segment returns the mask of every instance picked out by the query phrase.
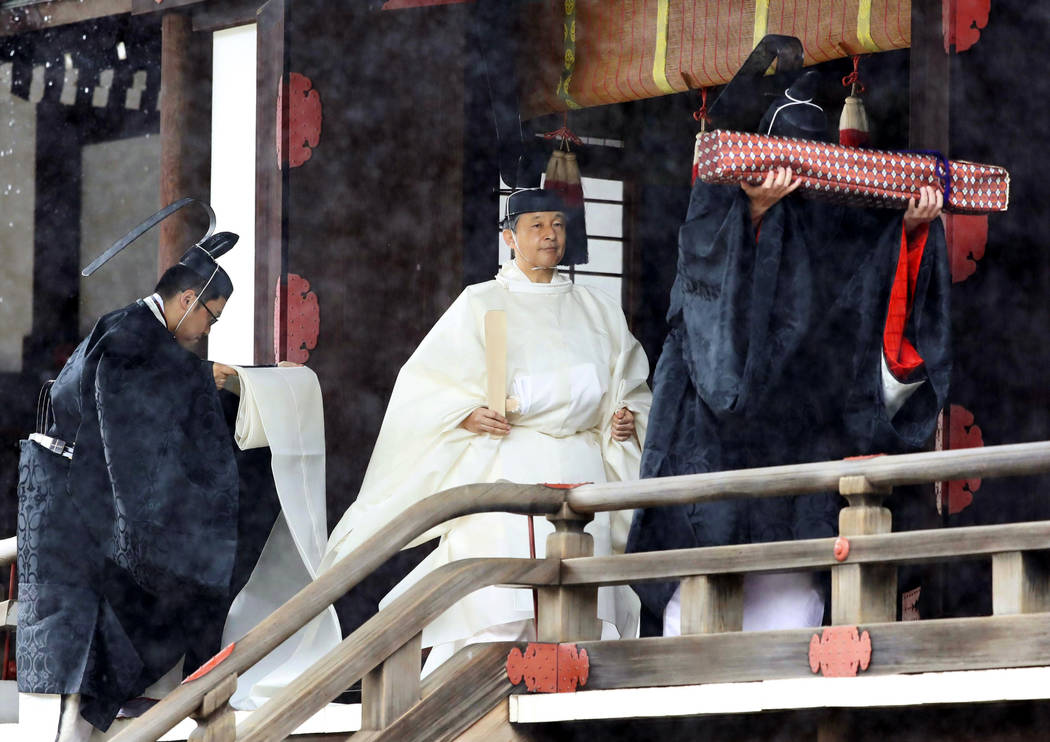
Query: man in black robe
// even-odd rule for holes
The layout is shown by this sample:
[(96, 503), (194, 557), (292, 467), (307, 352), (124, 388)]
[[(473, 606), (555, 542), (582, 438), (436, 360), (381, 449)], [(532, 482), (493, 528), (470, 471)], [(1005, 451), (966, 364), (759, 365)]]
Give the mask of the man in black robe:
[[(950, 372), (949, 271), (940, 214), (941, 194), (925, 188), (905, 211), (851, 208), (807, 199), (796, 193), (790, 170), (778, 169), (761, 185), (724, 186), (695, 181), (686, 220), (679, 233), (679, 262), (668, 314), (670, 330), (654, 373), (654, 400), (641, 468), (643, 478), (837, 459), (849, 456), (915, 450), (927, 442), (946, 397)], [(636, 513), (628, 543), (628, 552), (825, 537), (837, 534), (838, 494), (824, 493), (793, 497), (727, 500), (708, 504), (645, 509)], [(665, 610), (677, 587), (674, 583), (635, 585), (643, 603), (642, 634), (661, 634)], [(791, 125), (790, 101), (765, 118)], [(806, 132), (772, 130), (772, 134), (804, 136)]]
[[(232, 439), (217, 392), (234, 368), (202, 360), (187, 349), (208, 333), (232, 292), (232, 281), (213, 259), (237, 239), (222, 232), (197, 245), (161, 277), (154, 294), (102, 317), (73, 353), (50, 389), (52, 419), (44, 437), (36, 434), (24, 442), (20, 467), (18, 557), (20, 615), (16, 650), (20, 692), (62, 695), (59, 739), (86, 739), (92, 725), (105, 731), (123, 705), (171, 670), (182, 656), (189, 672), (218, 650), (225, 615), (239, 586), (230, 584), (235, 565), (255, 560), (238, 553), (239, 480)], [(256, 556), (269, 525), (263, 523), (251, 546)], [(241, 585), (250, 570), (241, 567)]]

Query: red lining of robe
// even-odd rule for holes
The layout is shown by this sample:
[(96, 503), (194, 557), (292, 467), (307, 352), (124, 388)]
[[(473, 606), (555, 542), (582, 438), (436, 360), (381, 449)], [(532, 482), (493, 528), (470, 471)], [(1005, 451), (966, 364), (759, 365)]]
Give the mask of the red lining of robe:
[(922, 357), (903, 333), (913, 305), (917, 275), (929, 232), (929, 224), (922, 224), (911, 238), (902, 230), (900, 255), (889, 301), (883, 339), (885, 357), (891, 373), (899, 380), (905, 380), (924, 365)]

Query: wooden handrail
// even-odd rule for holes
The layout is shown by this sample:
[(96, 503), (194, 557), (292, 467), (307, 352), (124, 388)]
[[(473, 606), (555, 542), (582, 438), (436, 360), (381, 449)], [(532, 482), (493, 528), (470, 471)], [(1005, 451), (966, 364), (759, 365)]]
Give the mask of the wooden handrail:
[(1050, 440), (1040, 442), (819, 462), (677, 476), (646, 480), (583, 485), (569, 491), (568, 504), (578, 513), (589, 513), (610, 510), (697, 503), (741, 497), (769, 497), (838, 490), (839, 479), (849, 476), (864, 476), (875, 487), (888, 487), (981, 477), (985, 478), (1036, 474), (1050, 471)]
[(480, 588), (495, 585), (543, 586), (557, 583), (559, 567), (558, 560), (506, 559), (469, 559), (453, 562), (428, 574), (386, 608), (364, 624), (321, 660), (276, 694), (238, 727), (238, 740), (245, 742), (279, 742), (368, 671), (376, 666), (457, 601)]
[[(303, 722), (422, 630), (424, 626), (461, 598), (480, 588), (492, 585), (543, 586), (557, 583), (559, 566), (557, 560), (507, 559), (467, 559), (444, 565), (426, 576), (359, 628), (339, 645), (256, 711), (238, 730), (238, 740), (283, 740)], [(197, 698), (213, 676), (230, 677), (224, 662), (219, 668), (199, 679), (179, 687), (143, 715), (131, 726), (114, 737), (112, 742), (153, 742), (196, 708)]]
[[(169, 694), (140, 718), (140, 722), (149, 718), (149, 731), (138, 737), (138, 723), (132, 725), (115, 738), (123, 741), (133, 739), (152, 740), (164, 734), (195, 710), (207, 692), (215, 688), (229, 675), (239, 674), (256, 663), (401, 549), (405, 545), (434, 526), (465, 514), (494, 511), (541, 515), (558, 511), (564, 503), (565, 491), (538, 485), (521, 485), (502, 482), (458, 487), (417, 503), (308, 585), (239, 640), (231, 653), (220, 666), (194, 683), (181, 686)], [(135, 731), (136, 736), (122, 736)]]
[(243, 637), (222, 665), (196, 682), (179, 687), (116, 738), (119, 742), (156, 739), (194, 711), (205, 695), (231, 674), (238, 674), (254, 664), (335, 601), (410, 541), (442, 522), (467, 514), (498, 511), (539, 515), (556, 513), (565, 502), (581, 513), (708, 501), (738, 497), (767, 497), (835, 490), (843, 477), (866, 477), (873, 485), (890, 486), (976, 477), (1015, 476), (1050, 471), (1050, 441), (1043, 442), (782, 466), (635, 481), (584, 485), (566, 491), (541, 486), (503, 483), (465, 485), (432, 495), (417, 503), (354, 550)]
[(562, 585), (611, 585), (674, 580), (693, 575), (819, 570), (843, 564), (879, 564), (892, 565), (985, 557), (1004, 552), (1050, 550), (1050, 520), (1011, 524), (911, 531), (874, 535), (860, 535), (849, 538), (849, 553), (844, 561), (836, 560), (834, 553), (835, 538), (749, 544), (637, 553), (609, 556), (572, 558), (563, 560), (560, 581)]
[(6, 566), (15, 562), (17, 557), (17, 540), (15, 536), (7, 539), (0, 540), (0, 566)]

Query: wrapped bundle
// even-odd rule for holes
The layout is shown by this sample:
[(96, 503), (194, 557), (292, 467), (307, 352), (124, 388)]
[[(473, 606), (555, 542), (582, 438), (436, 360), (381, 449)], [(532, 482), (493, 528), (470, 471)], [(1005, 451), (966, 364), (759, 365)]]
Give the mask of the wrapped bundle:
[(865, 207), (905, 208), (923, 185), (935, 185), (945, 192), (945, 211), (960, 213), (982, 213), (1007, 210), (1009, 195), (1009, 173), (1001, 167), (947, 159), (936, 154), (885, 151), (850, 147), (814, 141), (722, 130), (698, 134), (693, 174), (705, 182), (728, 184), (746, 180), (754, 184), (761, 183), (770, 170), (780, 166), (789, 167), (804, 181), (799, 191), (811, 197)]

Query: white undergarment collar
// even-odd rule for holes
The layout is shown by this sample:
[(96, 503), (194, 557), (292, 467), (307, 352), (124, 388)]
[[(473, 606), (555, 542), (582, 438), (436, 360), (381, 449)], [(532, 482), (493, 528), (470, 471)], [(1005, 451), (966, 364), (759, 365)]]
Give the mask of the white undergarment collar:
[(556, 269), (550, 283), (535, 283), (529, 280), (517, 265), (514, 260), (510, 260), (501, 267), (500, 271), (496, 274), (495, 279), (501, 286), (515, 293), (528, 293), (547, 294), (564, 293), (572, 290), (573, 283)]

